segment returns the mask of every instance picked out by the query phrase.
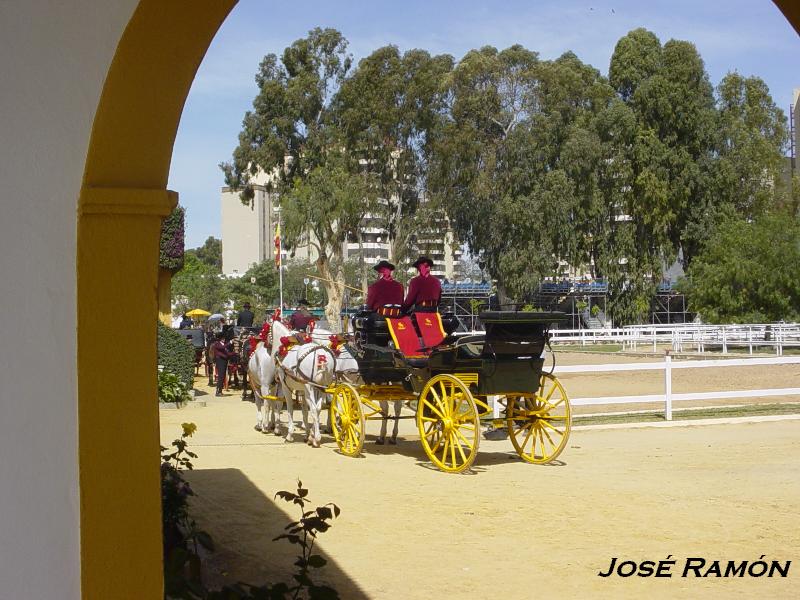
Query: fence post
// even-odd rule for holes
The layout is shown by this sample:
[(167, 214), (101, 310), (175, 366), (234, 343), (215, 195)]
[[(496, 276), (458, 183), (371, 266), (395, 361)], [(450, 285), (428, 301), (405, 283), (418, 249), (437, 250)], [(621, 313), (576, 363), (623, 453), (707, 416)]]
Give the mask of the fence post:
[(748, 338), (749, 354), (751, 355), (753, 354), (752, 337), (752, 326), (748, 326)]
[(722, 350), (723, 354), (727, 354), (728, 350), (727, 349), (726, 326), (722, 325), (721, 327), (722, 337)]
[(656, 331), (655, 327), (651, 329), (653, 342), (653, 353), (657, 353), (657, 338)]
[(666, 349), (665, 354), (665, 420), (670, 421), (672, 420), (672, 405), (671, 382), (671, 358), (670, 351)]

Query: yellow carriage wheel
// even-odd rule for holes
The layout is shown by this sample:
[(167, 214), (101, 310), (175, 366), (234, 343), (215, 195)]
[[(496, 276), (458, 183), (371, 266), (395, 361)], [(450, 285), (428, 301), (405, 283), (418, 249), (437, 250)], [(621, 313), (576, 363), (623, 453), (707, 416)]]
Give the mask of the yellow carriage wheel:
[(480, 424), (475, 402), (468, 388), (459, 380), (451, 375), (436, 375), (428, 381), (419, 396), (416, 417), (423, 447), (430, 460), (442, 471), (457, 473), (463, 471), (471, 466), (477, 454), (480, 437)]
[(529, 463), (543, 464), (555, 460), (566, 446), (571, 429), (571, 410), (567, 395), (558, 378), (543, 372), (539, 391), (535, 394), (527, 395), (507, 395), (507, 427), (512, 444), (521, 458)]
[(331, 405), (330, 409), (332, 413), (331, 420), (334, 436), (339, 449), (343, 454), (354, 457), (360, 455), (365, 437), (365, 418), (361, 409), (359, 393), (351, 384), (341, 383), (336, 385), (332, 394)]

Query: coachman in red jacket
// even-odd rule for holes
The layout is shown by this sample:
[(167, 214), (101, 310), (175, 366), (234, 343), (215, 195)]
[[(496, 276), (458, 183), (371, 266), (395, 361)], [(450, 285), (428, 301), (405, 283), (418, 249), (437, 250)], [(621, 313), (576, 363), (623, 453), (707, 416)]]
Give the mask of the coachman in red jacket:
[(374, 283), (369, 286), (366, 305), (369, 310), (375, 311), (386, 316), (399, 316), (400, 312), (400, 306), (403, 301), (403, 286), (391, 277), (396, 266), (386, 260), (382, 260), (372, 268), (379, 273), (379, 277)]
[(421, 312), (436, 312), (442, 293), (440, 280), (431, 274), (431, 269), (433, 266), (433, 261), (426, 256), (420, 256), (413, 265), (420, 273), (409, 281), (408, 291), (405, 300), (402, 305), (402, 312), (406, 313), (410, 311)]

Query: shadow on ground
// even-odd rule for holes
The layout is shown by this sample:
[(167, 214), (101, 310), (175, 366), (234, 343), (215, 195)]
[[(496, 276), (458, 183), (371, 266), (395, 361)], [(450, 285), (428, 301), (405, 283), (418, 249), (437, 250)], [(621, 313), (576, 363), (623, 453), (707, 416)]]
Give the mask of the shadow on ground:
[[(436, 471), (440, 471), (430, 460), (417, 437), (406, 439), (400, 436), (396, 445), (386, 444), (381, 445), (374, 443), (379, 436), (367, 433), (360, 458), (370, 459), (374, 458), (379, 460), (381, 455), (394, 454), (414, 459), (419, 467), (430, 469)], [(493, 466), (513, 462), (525, 463), (512, 449), (502, 449), (497, 442), (481, 439), (477, 456), (471, 468), (462, 474), (475, 474), (484, 471)], [(336, 443), (333, 437), (323, 434), (322, 439), (325, 448), (330, 447), (336, 448)], [(564, 462), (559, 459), (547, 465), (527, 465), (532, 467), (551, 466), (566, 466)], [(343, 459), (353, 460), (351, 458), (342, 456)]]
[[(286, 523), (299, 517), (299, 507), (266, 496), (239, 469), (209, 469), (189, 471), (185, 475), (195, 492), (191, 502), (191, 513), (200, 528), (208, 532), (214, 540), (217, 549), (205, 558), (204, 581), (209, 588), (214, 589), (238, 582), (260, 585), (282, 581), (291, 584), (296, 568), (293, 564), (299, 553), (299, 548), (283, 540), (272, 542), (273, 538), (283, 532)], [(369, 598), (332, 558), (316, 546), (315, 553), (323, 556), (328, 564), (313, 574), (314, 583), (330, 585), (338, 591), (341, 598), (358, 600)], [(329, 499), (318, 497), (312, 488), (308, 495), (313, 501), (312, 508), (327, 503)], [(319, 537), (324, 542), (324, 537), (335, 535), (336, 525), (335, 520), (331, 529)]]

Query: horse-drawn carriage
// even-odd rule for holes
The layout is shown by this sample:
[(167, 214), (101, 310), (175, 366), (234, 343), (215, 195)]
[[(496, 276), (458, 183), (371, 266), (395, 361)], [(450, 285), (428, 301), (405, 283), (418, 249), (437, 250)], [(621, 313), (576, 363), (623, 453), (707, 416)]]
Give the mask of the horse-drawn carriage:
[(469, 335), (451, 335), (457, 322), (437, 313), (415, 313), (416, 324), (410, 317), (394, 318), (364, 312), (353, 318), (354, 340), (346, 347), (358, 362), (359, 383), (352, 384), (339, 379), (325, 390), (331, 394), (331, 422), (338, 447), (343, 454), (354, 457), (361, 453), (365, 438), (367, 420), (386, 420), (388, 402), (404, 403), (415, 411), (414, 417), (425, 453), (440, 470), (460, 473), (471, 466), (478, 451), (483, 421), (491, 421), (495, 428), (505, 427), (519, 456), (530, 463), (547, 463), (556, 459), (566, 446), (571, 427), (570, 405), (562, 384), (550, 373), (543, 372), (544, 352), (551, 324), (564, 321), (564, 313), (488, 311), (479, 314), (486, 332)]
[(200, 367), (206, 364), (205, 354), (206, 352), (206, 336), (204, 330), (200, 328), (192, 328), (188, 329), (178, 329), (177, 332), (185, 338), (192, 346), (195, 352), (194, 363), (195, 371), (195, 375), (199, 375), (199, 371)]

